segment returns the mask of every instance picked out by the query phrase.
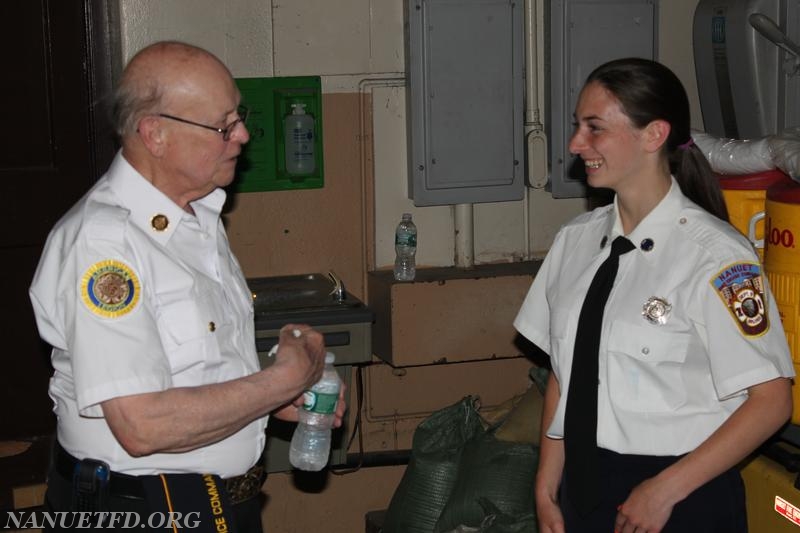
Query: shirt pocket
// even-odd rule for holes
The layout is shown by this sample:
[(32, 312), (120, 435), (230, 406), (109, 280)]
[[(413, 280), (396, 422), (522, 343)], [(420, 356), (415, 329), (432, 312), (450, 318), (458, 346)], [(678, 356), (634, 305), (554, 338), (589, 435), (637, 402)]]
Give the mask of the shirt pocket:
[(188, 372), (195, 369), (202, 372), (205, 367), (218, 361), (220, 356), (207, 315), (195, 301), (182, 300), (163, 305), (158, 310), (158, 326), (174, 379), (177, 374)]
[(621, 321), (617, 321), (612, 324), (608, 342), (608, 377), (609, 395), (615, 408), (625, 411), (648, 413), (672, 412), (685, 404), (687, 398), (686, 387), (683, 377), (684, 364), (692, 337), (686, 333), (666, 331), (650, 326), (633, 324)]

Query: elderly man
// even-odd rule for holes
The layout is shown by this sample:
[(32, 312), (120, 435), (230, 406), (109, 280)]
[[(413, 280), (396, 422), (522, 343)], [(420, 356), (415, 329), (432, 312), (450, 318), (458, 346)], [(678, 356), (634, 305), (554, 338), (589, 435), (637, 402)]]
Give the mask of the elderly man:
[[(231, 183), (240, 149), (249, 139), (240, 94), (228, 69), (207, 51), (179, 42), (160, 42), (141, 50), (127, 65), (116, 93), (115, 114), (122, 147), (105, 176), (60, 220), (50, 234), (30, 290), (40, 335), (53, 346), (50, 390), (58, 420), (58, 440), (49, 477), (45, 506), (54, 511), (135, 511), (144, 524), (162, 500), (172, 512), (180, 499), (190, 501), (183, 513), (211, 504), (243, 531), (260, 531), (260, 464), (268, 415), (296, 421), (300, 394), (322, 376), (325, 349), (321, 334), (303, 325), (288, 325), (282, 329), (274, 364), (260, 371), (255, 348), (252, 299), (239, 265), (231, 251), (219, 216), (226, 196), (222, 188)], [(230, 493), (230, 507), (221, 510), (226, 486)], [(340, 425), (345, 403), (340, 398), (336, 424)]]

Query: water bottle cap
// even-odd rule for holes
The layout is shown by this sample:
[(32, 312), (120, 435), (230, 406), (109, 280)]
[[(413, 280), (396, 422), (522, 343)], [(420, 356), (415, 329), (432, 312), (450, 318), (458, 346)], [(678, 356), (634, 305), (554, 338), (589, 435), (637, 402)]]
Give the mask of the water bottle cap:
[(333, 364), (335, 361), (335, 354), (331, 352), (327, 352), (325, 358), (325, 364)]
[(409, 220), (412, 218), (412, 214), (410, 213), (403, 213), (402, 218), (404, 220)]

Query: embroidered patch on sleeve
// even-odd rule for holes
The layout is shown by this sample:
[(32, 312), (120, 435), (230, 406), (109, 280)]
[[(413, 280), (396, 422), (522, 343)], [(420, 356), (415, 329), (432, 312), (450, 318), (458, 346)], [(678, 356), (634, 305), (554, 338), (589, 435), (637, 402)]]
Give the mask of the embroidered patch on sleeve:
[(115, 260), (106, 260), (93, 264), (82, 277), (80, 291), (82, 300), (89, 310), (97, 315), (108, 318), (115, 318), (125, 315), (135, 308), (139, 300), (140, 294), (140, 286), (139, 281), (132, 269), (125, 264)]
[(724, 268), (713, 277), (710, 282), (728, 309), (744, 336), (761, 336), (769, 329), (769, 325), (765, 289), (760, 265), (752, 263), (734, 263)]

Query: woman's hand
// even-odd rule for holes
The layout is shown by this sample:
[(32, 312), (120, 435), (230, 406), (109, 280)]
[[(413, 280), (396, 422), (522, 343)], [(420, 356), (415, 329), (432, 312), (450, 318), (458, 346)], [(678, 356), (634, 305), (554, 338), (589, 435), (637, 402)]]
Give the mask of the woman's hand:
[(537, 498), (536, 507), (540, 533), (565, 533), (565, 529), (563, 517), (557, 502), (550, 498)]
[(676, 502), (672, 502), (664, 496), (670, 492), (656, 476), (646, 480), (634, 488), (624, 503), (619, 506), (615, 524), (615, 533), (659, 533), (667, 522)]

